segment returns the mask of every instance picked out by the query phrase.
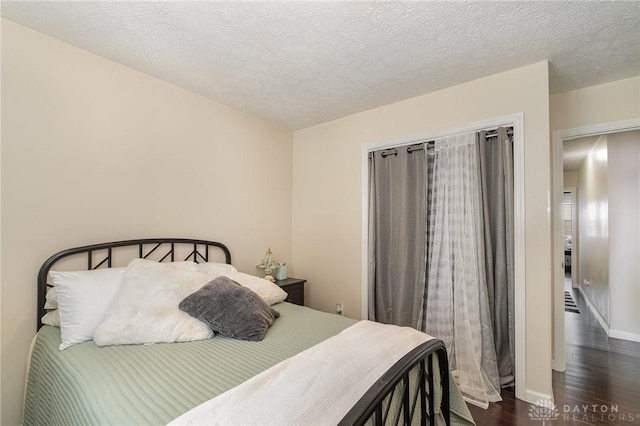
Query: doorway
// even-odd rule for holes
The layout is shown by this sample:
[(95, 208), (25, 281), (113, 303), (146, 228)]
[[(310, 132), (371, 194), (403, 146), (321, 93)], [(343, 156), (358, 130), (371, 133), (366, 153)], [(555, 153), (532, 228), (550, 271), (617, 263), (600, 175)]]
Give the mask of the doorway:
[(565, 278), (569, 278), (571, 288), (578, 288), (578, 270), (577, 265), (578, 253), (577, 255), (578, 247), (577, 196), (576, 197), (577, 190), (576, 186), (568, 187), (565, 186), (563, 196), (562, 214), (563, 226), (564, 252), (564, 268)]
[[(565, 371), (566, 366), (565, 355), (565, 318), (564, 314), (565, 268), (564, 207), (564, 193), (565, 185), (563, 171), (563, 147), (565, 142), (590, 136), (605, 135), (640, 129), (640, 119), (633, 119), (624, 121), (557, 131), (553, 133), (552, 159), (553, 179), (553, 201), (554, 245), (553, 249), (554, 307), (553, 369), (559, 371)], [(573, 234), (572, 241), (571, 270), (577, 272), (580, 261), (576, 255), (579, 237), (579, 232)], [(579, 273), (575, 281), (580, 280)], [(581, 195), (577, 193), (578, 200)], [(577, 217), (577, 223), (581, 218)], [(616, 336), (609, 334), (611, 338)], [(578, 210), (574, 208), (574, 213)]]

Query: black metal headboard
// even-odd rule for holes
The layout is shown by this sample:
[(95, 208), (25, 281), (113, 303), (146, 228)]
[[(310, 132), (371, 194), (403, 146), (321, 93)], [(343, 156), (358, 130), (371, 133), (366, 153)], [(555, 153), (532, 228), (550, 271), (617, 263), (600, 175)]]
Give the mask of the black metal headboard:
[(153, 254), (157, 257), (159, 262), (166, 261), (171, 262), (176, 260), (177, 247), (188, 248), (188, 255), (177, 260), (193, 261), (197, 263), (210, 261), (209, 250), (211, 246), (223, 251), (226, 264), (231, 264), (231, 255), (229, 249), (222, 243), (204, 240), (177, 238), (155, 238), (151, 239), (140, 239), (103, 243), (73, 248), (61, 251), (53, 255), (44, 262), (39, 271), (37, 282), (38, 287), (37, 306), (37, 326), (39, 330), (42, 325), (41, 319), (45, 312), (44, 308), (47, 288), (47, 280), (49, 271), (54, 264), (67, 257), (85, 254), (87, 259), (86, 270), (97, 269), (102, 267), (111, 268), (115, 250), (134, 246), (138, 247), (137, 254), (129, 255), (130, 260), (136, 257), (147, 259)]

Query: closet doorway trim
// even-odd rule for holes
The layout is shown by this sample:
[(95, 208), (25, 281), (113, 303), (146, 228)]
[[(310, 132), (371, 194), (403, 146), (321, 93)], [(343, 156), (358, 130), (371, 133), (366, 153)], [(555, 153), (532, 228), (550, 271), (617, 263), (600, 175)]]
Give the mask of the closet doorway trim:
[(361, 256), (361, 317), (365, 320), (368, 316), (368, 204), (368, 153), (374, 151), (411, 145), (420, 142), (468, 132), (472, 132), (499, 127), (513, 127), (514, 183), (514, 273), (515, 283), (514, 287), (515, 311), (515, 356), (516, 360), (515, 373), (515, 392), (517, 399), (527, 401), (526, 372), (526, 310), (525, 287), (525, 259), (524, 158), (524, 113), (517, 113), (490, 119), (479, 121), (460, 126), (438, 130), (394, 140), (379, 141), (363, 145), (361, 155), (361, 180), (362, 184), (361, 193), (361, 233), (362, 237)]

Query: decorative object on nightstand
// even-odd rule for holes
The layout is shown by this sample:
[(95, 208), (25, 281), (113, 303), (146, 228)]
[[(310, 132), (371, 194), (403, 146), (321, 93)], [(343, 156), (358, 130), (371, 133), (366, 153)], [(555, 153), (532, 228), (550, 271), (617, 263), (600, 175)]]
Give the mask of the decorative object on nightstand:
[(262, 261), (256, 266), (261, 269), (264, 269), (266, 274), (264, 278), (270, 281), (275, 282), (275, 278), (271, 275), (273, 270), (279, 267), (278, 263), (273, 260), (273, 254), (269, 247)]
[(275, 277), (277, 281), (286, 280), (287, 278), (287, 271), (286, 262), (285, 264), (284, 262), (279, 264), (279, 266), (276, 271)]
[(305, 279), (295, 278), (288, 278), (284, 280), (276, 280), (275, 284), (279, 285), (281, 288), (287, 292), (287, 298), (284, 300), (287, 302), (299, 305), (304, 306), (304, 284), (306, 281)]

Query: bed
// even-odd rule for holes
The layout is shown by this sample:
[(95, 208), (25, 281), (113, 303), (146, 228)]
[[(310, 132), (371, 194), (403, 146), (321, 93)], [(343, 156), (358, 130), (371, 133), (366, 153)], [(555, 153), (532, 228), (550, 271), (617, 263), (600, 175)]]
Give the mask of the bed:
[[(329, 371), (351, 359), (354, 368), (368, 369), (360, 348), (348, 347), (354, 336), (346, 334), (360, 327), (377, 327), (367, 321), (358, 321), (284, 302), (273, 304), (280, 315), (269, 328), (263, 340), (250, 341), (217, 335), (213, 338), (189, 342), (98, 346), (91, 339), (61, 350), (61, 328), (43, 324), (51, 269), (77, 268), (78, 256), (88, 271), (126, 265), (131, 258), (149, 259), (158, 262), (190, 262), (208, 264), (216, 260), (231, 266), (231, 254), (224, 244), (207, 240), (163, 238), (112, 242), (69, 249), (55, 254), (45, 261), (38, 274), (37, 332), (30, 351), (25, 394), (24, 424), (105, 424), (124, 425), (187, 424), (217, 424), (300, 424), (312, 422), (316, 424), (473, 424), (473, 420), (448, 370), (446, 352), (441, 341), (434, 339), (423, 341), (404, 353), (364, 389), (347, 396), (354, 383), (341, 383), (344, 373), (335, 378), (329, 377)], [(306, 391), (322, 381), (327, 382), (328, 393), (313, 402), (314, 392)], [(210, 415), (224, 411), (228, 417), (215, 420)], [(401, 335), (393, 328), (390, 338)], [(305, 359), (316, 359), (317, 364), (308, 364)], [(316, 417), (306, 417), (310, 408)], [(234, 394), (242, 390), (250, 393)]]

